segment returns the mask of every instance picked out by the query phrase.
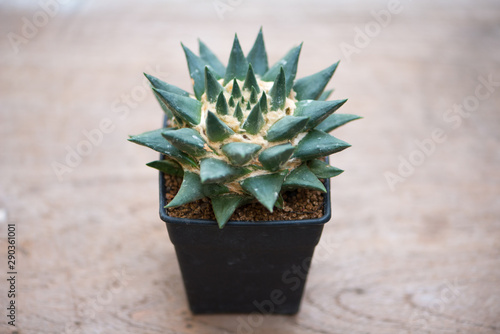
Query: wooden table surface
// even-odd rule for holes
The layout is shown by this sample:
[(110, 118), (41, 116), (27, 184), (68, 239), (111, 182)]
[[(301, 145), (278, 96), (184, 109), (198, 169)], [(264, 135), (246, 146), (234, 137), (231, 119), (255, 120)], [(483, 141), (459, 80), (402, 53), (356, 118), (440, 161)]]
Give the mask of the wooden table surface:
[[(491, 0), (467, 1), (253, 1), (238, 0), (144, 1), (50, 1), (30, 1), (0, 1), (0, 278), (0, 333), (500, 333), (500, 2)], [(333, 216), (316, 251), (300, 314), (294, 316), (192, 315), (188, 308), (173, 247), (158, 216), (157, 173), (143, 165), (156, 158), (156, 153), (126, 142), (127, 136), (159, 127), (163, 115), (151, 93), (145, 91), (142, 72), (149, 72), (185, 89), (191, 89), (180, 41), (195, 50), (200, 36), (225, 63), (236, 31), (246, 53), (262, 24), (271, 63), (277, 60), (290, 48), (304, 40), (298, 77), (312, 74), (340, 59), (341, 64), (330, 86), (335, 88), (334, 98), (350, 98), (341, 112), (359, 114), (365, 118), (335, 132), (353, 147), (330, 158), (332, 164), (347, 171), (332, 181)], [(7, 324), (7, 224), (16, 225), (16, 328)]]

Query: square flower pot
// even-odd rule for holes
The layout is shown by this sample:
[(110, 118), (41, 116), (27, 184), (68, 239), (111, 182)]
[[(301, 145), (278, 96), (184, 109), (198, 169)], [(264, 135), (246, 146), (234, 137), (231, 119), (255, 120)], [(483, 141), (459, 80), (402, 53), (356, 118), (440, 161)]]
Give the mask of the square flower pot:
[(306, 280), (314, 250), (320, 239), (324, 224), (330, 220), (331, 212), (329, 179), (325, 184), (327, 192), (324, 196), (324, 215), (318, 219), (274, 221), (229, 221), (223, 229), (219, 229), (216, 221), (170, 217), (164, 208), (166, 204), (166, 191), (164, 174), (160, 172), (160, 217), (166, 224), (170, 239), (174, 244), (191, 312), (196, 314), (205, 313), (242, 313), (259, 312), (263, 314), (294, 314), (298, 312)]

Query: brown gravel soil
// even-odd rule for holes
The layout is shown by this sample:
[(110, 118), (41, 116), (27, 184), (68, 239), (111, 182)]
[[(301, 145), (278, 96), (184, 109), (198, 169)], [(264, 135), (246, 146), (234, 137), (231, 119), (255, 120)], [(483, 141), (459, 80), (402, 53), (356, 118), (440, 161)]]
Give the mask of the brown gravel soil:
[[(272, 214), (263, 206), (257, 202), (246, 205), (239, 208), (234, 212), (230, 220), (237, 221), (265, 221), (288, 220), (296, 220), (320, 218), (324, 215), (323, 205), (324, 201), (324, 194), (318, 191), (306, 189), (297, 189), (299, 190), (283, 192), (284, 205), (282, 209), (275, 208)], [(216, 220), (210, 202), (208, 198), (203, 199), (183, 205), (179, 207), (166, 209), (168, 214), (173, 217), (192, 219), (199, 219)], [(182, 182), (182, 178), (165, 174), (166, 186), (166, 197), (167, 203), (171, 201), (177, 193)]]

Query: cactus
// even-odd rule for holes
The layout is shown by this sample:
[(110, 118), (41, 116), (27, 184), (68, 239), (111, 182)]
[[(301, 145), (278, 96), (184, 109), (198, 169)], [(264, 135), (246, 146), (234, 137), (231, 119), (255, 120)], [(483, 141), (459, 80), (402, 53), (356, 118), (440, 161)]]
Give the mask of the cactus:
[(302, 44), (292, 49), (270, 69), (261, 28), (252, 49), (245, 57), (236, 34), (226, 68), (203, 42), (199, 41), (200, 57), (183, 45), (189, 71), (193, 84), (194, 95), (150, 75), (145, 74), (161, 107), (168, 117), (168, 127), (129, 137), (130, 141), (153, 149), (164, 155), (164, 159), (146, 164), (165, 173), (182, 176), (183, 180), (179, 192), (165, 208), (175, 207), (207, 197), (211, 200), (213, 211), (221, 229), (238, 207), (256, 200), (270, 211), (280, 204), (281, 192), (297, 188), (307, 188), (326, 192), (325, 188), (320, 179), (334, 177), (344, 171), (325, 163), (324, 157), (348, 148), (349, 144), (329, 134), (333, 129), (360, 117), (354, 115), (333, 113), (345, 103), (346, 99), (326, 101), (332, 91), (323, 91), (336, 69), (338, 62), (315, 74), (295, 80), (298, 62)]

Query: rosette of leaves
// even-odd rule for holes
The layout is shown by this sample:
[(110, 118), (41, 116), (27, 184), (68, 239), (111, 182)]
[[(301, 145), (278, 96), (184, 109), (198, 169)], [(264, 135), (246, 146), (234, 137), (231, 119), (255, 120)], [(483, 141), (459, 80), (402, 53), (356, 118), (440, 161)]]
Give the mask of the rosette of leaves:
[(324, 89), (337, 68), (338, 62), (314, 74), (296, 80), (297, 67), (302, 44), (293, 48), (270, 68), (261, 28), (250, 52), (245, 56), (236, 35), (234, 39), (227, 66), (223, 65), (216, 56), (203, 42), (199, 40), (199, 56), (182, 44), (193, 85), (193, 94), (150, 75), (145, 74), (160, 105), (167, 116), (169, 126), (130, 137), (130, 141), (148, 147), (161, 153), (164, 159), (146, 164), (168, 174), (182, 176), (183, 180), (177, 195), (168, 203), (167, 208), (176, 207), (207, 197), (211, 200), (213, 211), (221, 229), (238, 207), (255, 200), (272, 212), (275, 207), (281, 207), (283, 203), (281, 192), (292, 189), (305, 188), (326, 191), (321, 179), (337, 176), (344, 171), (326, 163), (324, 157), (346, 149), (349, 144), (328, 133), (344, 124), (361, 117), (355, 115), (334, 113), (345, 103), (345, 99), (326, 101), (332, 91)]

